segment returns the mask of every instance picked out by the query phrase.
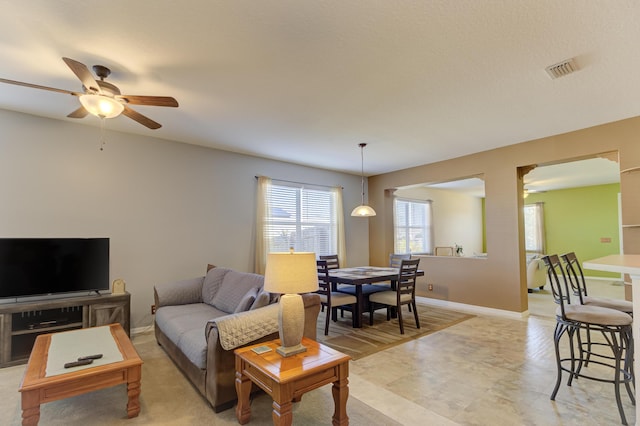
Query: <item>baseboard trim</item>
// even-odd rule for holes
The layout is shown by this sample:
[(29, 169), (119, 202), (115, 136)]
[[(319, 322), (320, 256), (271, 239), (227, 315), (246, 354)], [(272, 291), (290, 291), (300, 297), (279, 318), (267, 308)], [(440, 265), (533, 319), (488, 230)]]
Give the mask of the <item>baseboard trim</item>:
[(130, 331), (131, 336), (142, 334), (153, 330), (154, 328), (154, 323), (152, 323), (152, 324), (148, 326), (132, 328)]
[(428, 305), (452, 309), (478, 315), (482, 315), (495, 316), (512, 319), (522, 319), (529, 316), (528, 310), (523, 312), (517, 312), (485, 307), (454, 302), (438, 299), (434, 299), (420, 296), (416, 296), (416, 301)]

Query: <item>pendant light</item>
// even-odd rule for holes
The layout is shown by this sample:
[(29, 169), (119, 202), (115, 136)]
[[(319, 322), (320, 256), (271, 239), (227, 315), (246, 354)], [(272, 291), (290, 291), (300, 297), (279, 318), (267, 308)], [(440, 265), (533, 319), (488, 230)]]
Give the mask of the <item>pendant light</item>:
[(360, 143), (359, 146), (361, 150), (361, 175), (362, 197), (362, 202), (360, 206), (355, 207), (351, 213), (351, 216), (360, 217), (367, 217), (376, 216), (375, 210), (369, 206), (365, 204), (364, 199), (365, 192), (364, 185), (364, 166), (363, 151), (367, 144), (365, 143)]

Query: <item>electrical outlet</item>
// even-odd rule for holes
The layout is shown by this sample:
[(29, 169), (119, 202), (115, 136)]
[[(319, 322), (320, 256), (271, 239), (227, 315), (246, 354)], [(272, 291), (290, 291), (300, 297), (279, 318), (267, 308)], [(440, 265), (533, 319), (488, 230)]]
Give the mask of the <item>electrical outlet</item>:
[(433, 291), (433, 284), (429, 283), (428, 286), (428, 291)]
[(151, 305), (151, 313), (153, 316), (156, 312), (156, 307), (155, 305)]

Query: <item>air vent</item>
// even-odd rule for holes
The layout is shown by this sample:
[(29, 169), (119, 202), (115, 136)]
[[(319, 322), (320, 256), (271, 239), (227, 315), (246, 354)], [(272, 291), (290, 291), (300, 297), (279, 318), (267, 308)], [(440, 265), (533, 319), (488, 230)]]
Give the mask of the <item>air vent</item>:
[(565, 76), (574, 72), (578, 70), (578, 68), (573, 58), (566, 60), (561, 62), (547, 67), (546, 71), (552, 79), (556, 79), (560, 77)]

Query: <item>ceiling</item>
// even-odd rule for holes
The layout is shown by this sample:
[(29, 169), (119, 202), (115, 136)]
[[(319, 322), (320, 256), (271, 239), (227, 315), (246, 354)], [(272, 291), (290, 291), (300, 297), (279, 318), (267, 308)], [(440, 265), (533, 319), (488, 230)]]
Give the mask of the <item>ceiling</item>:
[[(76, 0), (0, 0), (0, 77), (79, 92), (82, 84), (60, 58), (69, 57), (90, 66), (100, 63), (113, 71), (107, 81), (117, 85), (125, 95), (175, 96), (180, 108), (140, 106), (133, 108), (164, 126), (152, 131), (123, 116), (107, 121), (107, 129), (139, 134), (345, 172), (360, 174), (360, 142), (368, 143), (364, 153), (365, 174), (372, 175), (451, 158), (640, 115), (640, 2), (629, 0), (609, 2), (574, 0), (417, 0), (413, 1), (363, 0), (192, 0), (186, 3), (169, 0), (112, 0), (108, 2), (80, 2)], [(0, 88), (0, 108), (94, 126), (98, 140), (100, 120), (91, 116), (78, 120), (65, 117), (79, 106), (77, 97), (40, 90), (3, 84)], [(554, 80), (545, 71), (545, 67), (573, 57), (579, 71)]]

